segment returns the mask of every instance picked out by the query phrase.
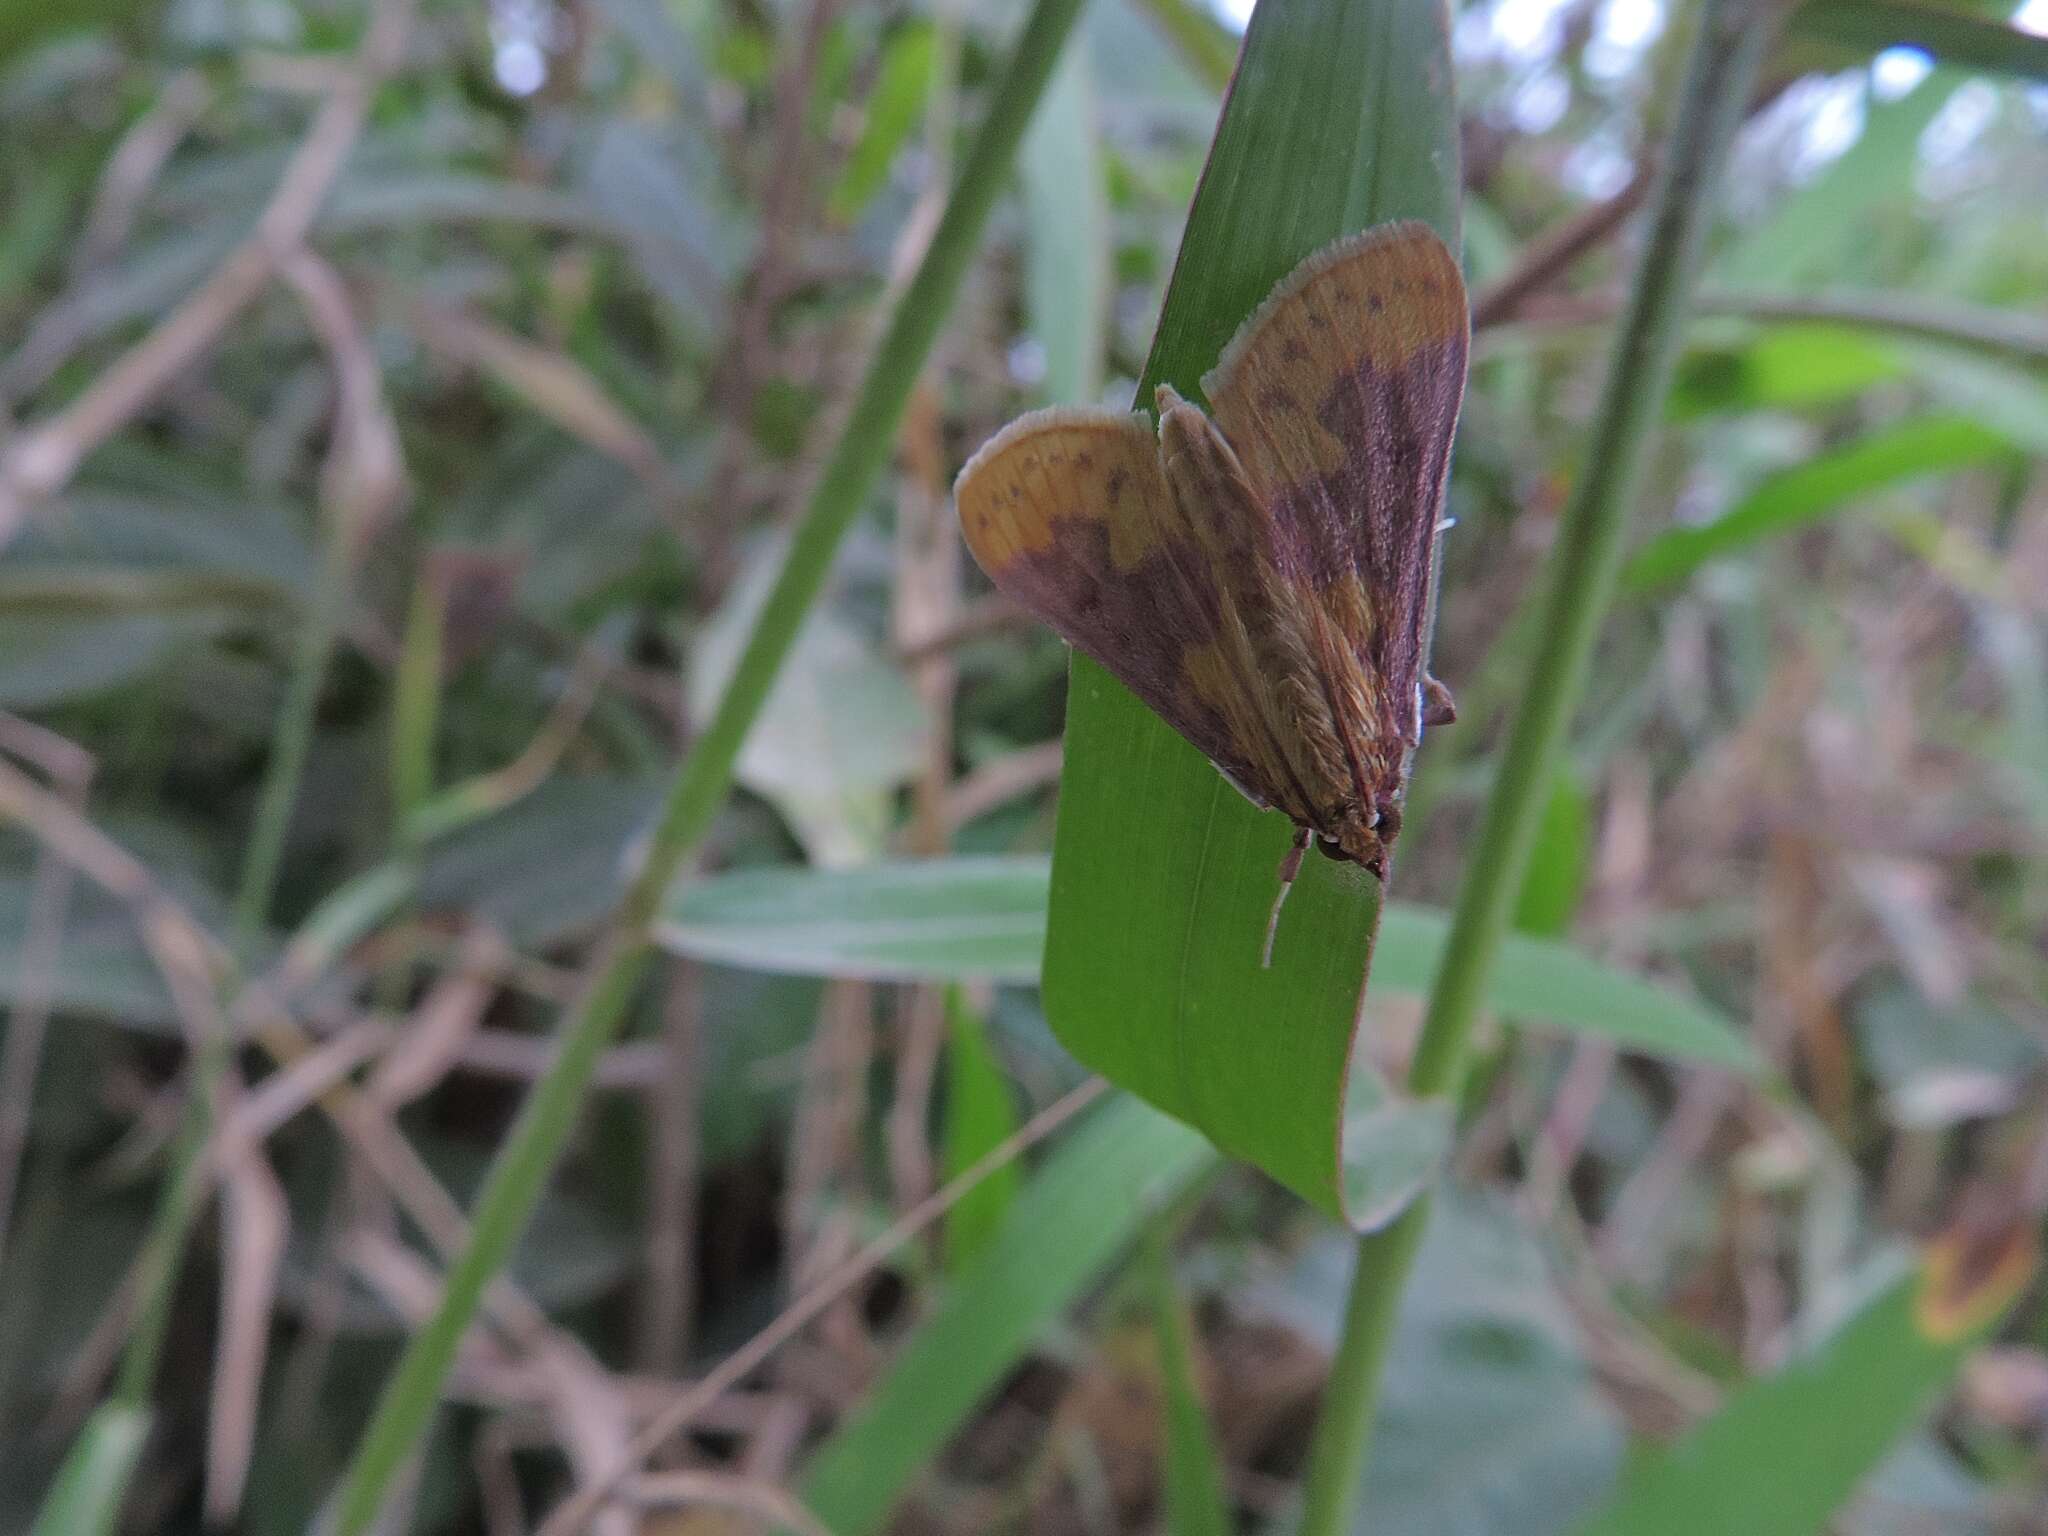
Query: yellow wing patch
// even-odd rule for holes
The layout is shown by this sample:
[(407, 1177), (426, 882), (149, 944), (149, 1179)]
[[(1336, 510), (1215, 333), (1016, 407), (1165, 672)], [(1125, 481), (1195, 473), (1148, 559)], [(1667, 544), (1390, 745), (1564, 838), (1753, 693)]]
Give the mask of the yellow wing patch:
[(1332, 396), (1364, 372), (1396, 378), (1446, 350), (1456, 355), (1459, 389), (1452, 397), (1445, 432), (1455, 419), (1470, 328), (1467, 295), (1456, 260), (1429, 225), (1411, 221), (1384, 226), (1333, 243), (1301, 263), (1245, 321), (1202, 384), (1215, 418), (1262, 493), (1273, 491), (1311, 471), (1336, 472), (1369, 422), (1355, 421)]
[(1152, 427), (1139, 415), (1102, 410), (1057, 408), (1026, 414), (991, 438), (966, 464), (956, 482), (956, 500), (965, 537), (978, 562), (1000, 583), (999, 570), (1021, 557), (1052, 551), (1064, 523), (1076, 520), (1101, 523), (1107, 531), (1114, 566), (1127, 570), (1141, 560), (1171, 510)]

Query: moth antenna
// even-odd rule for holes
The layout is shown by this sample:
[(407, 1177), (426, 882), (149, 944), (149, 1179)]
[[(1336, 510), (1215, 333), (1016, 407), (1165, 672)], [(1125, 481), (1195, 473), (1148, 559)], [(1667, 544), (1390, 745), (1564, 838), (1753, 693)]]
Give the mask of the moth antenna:
[(1281, 911), (1297, 877), (1313, 834), (1304, 826), (1296, 829), (1294, 841), (1277, 868), (1279, 887), (1272, 905), (1261, 957), (1261, 969), (1270, 969)]

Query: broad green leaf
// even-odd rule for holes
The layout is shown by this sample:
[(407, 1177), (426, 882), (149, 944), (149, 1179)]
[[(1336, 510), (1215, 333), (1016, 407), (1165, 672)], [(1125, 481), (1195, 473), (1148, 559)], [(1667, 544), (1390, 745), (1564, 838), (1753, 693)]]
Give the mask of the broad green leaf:
[(1642, 593), (1684, 579), (1707, 562), (1809, 524), (1871, 492), (1945, 472), (2010, 456), (2014, 451), (2010, 440), (1968, 418), (1940, 416), (1916, 419), (1869, 434), (1769, 478), (1718, 518), (1701, 525), (1669, 529), (1644, 542), (1624, 569), (1623, 583), (1626, 590)]
[[(990, 1048), (983, 1022), (955, 988), (948, 988), (945, 1000), (948, 1041), (942, 1171), (948, 1181), (958, 1176), (1017, 1131), (1017, 1117), (1011, 1091)], [(948, 1266), (956, 1272), (972, 1262), (991, 1242), (1021, 1185), (1021, 1169), (1013, 1162), (988, 1176), (950, 1210), (945, 1225), (945, 1253)]]
[(1025, 303), (1032, 334), (1044, 351), (1044, 396), (1054, 404), (1092, 403), (1100, 387), (1102, 348), (1111, 295), (1108, 217), (1098, 142), (1091, 56), (1085, 47), (1067, 49), (1048, 86), (1046, 99), (1019, 150), (1025, 214)]
[(2032, 1274), (2033, 1250), (2012, 1243), (1980, 1274), (1971, 1275), (1956, 1310), (1934, 1302), (1964, 1260), (1942, 1240), (1923, 1261), (1881, 1289), (1817, 1348), (1736, 1392), (1717, 1413), (1676, 1443), (1640, 1456), (1629, 1465), (1614, 1496), (1577, 1536), (1716, 1536), (1739, 1530), (1746, 1536), (1807, 1536), (1821, 1528), (1919, 1418)]
[(1229, 1536), (1233, 1529), (1217, 1440), (1197, 1376), (1192, 1322), (1175, 1282), (1169, 1244), (1162, 1239), (1154, 1244), (1151, 1263), (1155, 1320), (1165, 1409), (1165, 1461), (1163, 1487), (1167, 1529), (1176, 1536)]
[(911, 1481), (1028, 1347), (1152, 1217), (1213, 1162), (1200, 1136), (1133, 1099), (1119, 1096), (1090, 1113), (1033, 1173), (977, 1261), (964, 1271), (901, 1348), (887, 1371), (816, 1453), (801, 1477), (798, 1496), (836, 1536), (863, 1536), (879, 1527)]
[[(1513, 932), (1504, 938), (1489, 995), (1490, 1006), (1521, 1024), (1605, 1038), (1622, 1047), (1674, 1059), (1692, 1060), (1749, 1076), (1762, 1076), (1768, 1070), (1725, 1016), (1687, 997), (1607, 966), (1564, 944)], [(1398, 990), (1423, 991), (1433, 978), (1450, 923), (1447, 912), (1395, 903), (1388, 906), (1380, 940), (1387, 965), (1398, 948), (1405, 952), (1398, 970), (1385, 973)]]
[(2048, 81), (2048, 38), (1953, 6), (1914, 3), (1910, 0), (1805, 0), (1789, 17), (1787, 28), (1803, 36), (1872, 53), (1899, 46), (1920, 47), (1946, 64), (1978, 71)]
[(122, 1503), (148, 1437), (152, 1416), (145, 1410), (108, 1402), (97, 1408), (73, 1444), (39, 1511), (29, 1536), (110, 1536), (116, 1529)]
[(0, 573), (0, 706), (29, 709), (93, 695), (162, 670), (203, 642), (236, 626), (283, 613), (311, 587), (313, 559), (282, 508), (208, 495), (189, 487), (147, 495), (106, 488), (75, 489), (30, 527)]
[(670, 891), (657, 936), (668, 950), (715, 963), (781, 972), (884, 980), (987, 979), (1024, 983), (1036, 981), (1044, 942), (1048, 866), (1043, 858), (963, 857), (878, 865), (828, 873), (782, 867), (738, 871), (703, 881), (685, 881)]
[[(1284, 913), (1271, 969), (1259, 962), (1277, 867), (1293, 831), (1283, 816), (1257, 812), (1193, 749), (1090, 660), (1073, 659), (1044, 976), (1045, 1014), (1062, 1041), (1081, 1061), (1207, 1132), (1222, 1149), (1255, 1164), (1331, 1214), (1347, 1218), (1339, 1159), (1346, 1067), (1373, 943), (1379, 892), (1370, 874), (1312, 856)], [(1438, 5), (1295, 0), (1255, 10), (1184, 237), (1137, 401), (1149, 405), (1155, 384), (1169, 382), (1191, 397), (1240, 323), (1297, 262), (1338, 236), (1397, 218), (1424, 218), (1458, 249), (1459, 158), (1445, 12)]]
[[(1024, 983), (1034, 980), (1044, 938), (1048, 875), (1044, 859), (1027, 857), (961, 857), (827, 872), (787, 867), (739, 871), (708, 880), (680, 882), (670, 890), (658, 927), (659, 941), (672, 952), (715, 963), (786, 973), (902, 980), (989, 978)], [(1523, 1023), (1597, 1035), (1629, 1048), (1756, 1075), (1764, 1068), (1731, 1023), (1711, 1008), (1603, 964), (1552, 940), (1517, 934), (1508, 938), (1488, 996), (1491, 1007)], [(1447, 915), (1436, 909), (1389, 902), (1381, 931), (1375, 978), (1382, 993), (1418, 995), (1431, 983), (1447, 930)]]

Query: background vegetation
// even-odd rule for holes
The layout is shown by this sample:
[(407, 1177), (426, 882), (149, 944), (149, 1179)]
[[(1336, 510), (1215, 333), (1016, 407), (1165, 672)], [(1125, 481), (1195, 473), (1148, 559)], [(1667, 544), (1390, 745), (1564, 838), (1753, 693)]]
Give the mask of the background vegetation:
[[(0, 13), (0, 643), (0, 1526), (48, 1531), (359, 1528), (520, 1532), (582, 1489), (597, 1530), (1284, 1531), (1310, 1478), (1313, 1525), (1407, 1532), (2048, 1531), (2048, 1312), (2026, 1285), (2048, 1189), (2048, 244), (2048, 49), (2039, 14), (1818, 0), (1794, 12), (1727, 114), (1741, 118), (1726, 176), (1666, 193), (1706, 224), (1706, 262), (1668, 399), (1612, 342), (1645, 251), (1650, 171), (1685, 148), (1683, 55), (1706, 7), (1647, 0), (1354, 7), (1265, 0), (1243, 86), (1218, 128), (1239, 18), (1174, 1), (739, 0), (73, 4)], [(963, 567), (947, 490), (966, 452), (1017, 410), (1174, 377), (1307, 244), (1399, 212), (1462, 230), (1477, 330), (1436, 653), (1462, 718), (1428, 743), (1377, 944), (1356, 1077), (1341, 1077), (1353, 972), (1156, 983), (1132, 955), (1189, 953), (1265, 902), (1283, 828), (1238, 810), (1205, 767), (1121, 752), (1116, 702), (1076, 688), (1069, 800), (1137, 846), (1085, 839), (1048, 875), (1067, 658)], [(1644, 451), (1617, 587), (1530, 837), (1456, 1103), (1399, 1095), (1460, 887), (1507, 857), (1480, 815), (1537, 647), (1546, 555), (1613, 467), (1620, 399)], [(1343, 1110), (1352, 1154), (1320, 1203), (1380, 1218), (1438, 1188), (1408, 1283), (1345, 1291), (1354, 1244), (1327, 1215), (1081, 1067), (1048, 1029), (1036, 989), (1050, 892), (1056, 1022), (1092, 1061), (1132, 1009), (1211, 1010), (1230, 1143), (1301, 1189), (1310, 1100)], [(1289, 907), (1305, 943), (1371, 941), (1371, 915), (1333, 884)], [(1173, 910), (1189, 849), (1219, 861), (1223, 908)], [(1345, 1316), (1329, 1451), (1308, 1455)], [(1210, 146), (1250, 176), (1191, 199)], [(1291, 1019), (1325, 1029), (1318, 1050), (1275, 1057)]]

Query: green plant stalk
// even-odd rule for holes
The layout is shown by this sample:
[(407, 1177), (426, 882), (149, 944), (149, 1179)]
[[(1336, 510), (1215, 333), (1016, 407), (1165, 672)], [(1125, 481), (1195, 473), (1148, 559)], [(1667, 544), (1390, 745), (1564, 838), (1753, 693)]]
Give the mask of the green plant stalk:
[[(413, 863), (426, 841), (419, 811), (433, 796), (433, 756), (440, 714), (445, 617), (444, 591), (428, 569), (416, 576), (394, 678), (388, 744), (394, 861), (405, 864)], [(402, 1012), (417, 958), (416, 935), (408, 928), (403, 942), (377, 977), (373, 996), (379, 1010)]]
[(931, 242), (893, 313), (758, 620), (713, 716), (672, 781), (640, 870), (623, 898), (587, 989), (562, 1026), (560, 1053), (532, 1092), (490, 1169), (476, 1205), (470, 1241), (450, 1269), (440, 1304), (406, 1347), (343, 1477), (335, 1508), (335, 1536), (360, 1536), (377, 1516), (396, 1474), (432, 1414), (455, 1353), (489, 1281), (502, 1269), (541, 1196), (546, 1179), (572, 1128), (596, 1063), (620, 1027), (649, 960), (649, 928), (663, 893), (702, 840), (729, 788), (738, 753), (822, 584), (844, 535), (864, 506), (893, 449), (897, 422), (976, 250), (985, 221), (1084, 0), (1037, 0), (962, 167)]
[(206, 1190), (205, 1161), (229, 1054), (219, 1042), (209, 1042), (192, 1063), (192, 1086), (176, 1138), (172, 1143), (170, 1179), (153, 1213), (140, 1262), (135, 1315), (129, 1329), (113, 1396), (118, 1405), (147, 1415), (152, 1386), (186, 1241)]
[(433, 792), (433, 752), (439, 717), (444, 620), (443, 595), (430, 574), (423, 573), (416, 584), (395, 676), (391, 718), (390, 765), (393, 818), (401, 851), (408, 851), (419, 841), (415, 827), (415, 814)]
[[(1718, 172), (1741, 119), (1772, 29), (1759, 0), (1704, 0), (1659, 184), (1652, 199), (1649, 236), (1620, 328), (1577, 491), (1562, 517), (1547, 580), (1538, 644), (1458, 895), (1448, 940), (1409, 1075), (1409, 1090), (1417, 1097), (1455, 1096), (1464, 1072), (1469, 1042), (1525, 873), (1560, 746), (1583, 688), (1597, 630), (1617, 584), (1628, 515), (1670, 383)], [(1426, 1197), (1385, 1229), (1362, 1239), (1331, 1379), (1311, 1450), (1301, 1536), (1333, 1536), (1349, 1529), (1368, 1453), (1371, 1422), (1401, 1294), (1428, 1221)]]
[(252, 950), (268, 922), (286, 838), (315, 730), (320, 692), (345, 607), (353, 539), (345, 517), (330, 514), (311, 612), (299, 636), (291, 674), (273, 733), (269, 757), (245, 851), (233, 919), (233, 943), (239, 962), (253, 964)]

